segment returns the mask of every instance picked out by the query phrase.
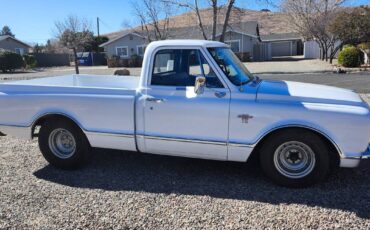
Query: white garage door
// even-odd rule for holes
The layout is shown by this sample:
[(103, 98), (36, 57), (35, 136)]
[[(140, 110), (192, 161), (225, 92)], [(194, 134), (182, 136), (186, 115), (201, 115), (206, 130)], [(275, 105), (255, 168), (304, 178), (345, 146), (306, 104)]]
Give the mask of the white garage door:
[(271, 44), (272, 54), (273, 57), (280, 56), (291, 56), (291, 42), (287, 41), (289, 42), (279, 42), (273, 43)]

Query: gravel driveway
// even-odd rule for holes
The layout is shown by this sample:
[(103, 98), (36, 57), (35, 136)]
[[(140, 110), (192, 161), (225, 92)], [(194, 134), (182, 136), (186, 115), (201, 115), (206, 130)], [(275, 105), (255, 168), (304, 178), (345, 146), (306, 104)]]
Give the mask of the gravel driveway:
[(59, 228), (102, 228), (173, 229), (188, 228), (225, 229), (247, 228), (260, 229), (293, 228), (297, 229), (318, 228), (370, 229), (370, 162), (364, 162), (359, 169), (341, 169), (329, 178), (328, 182), (312, 188), (295, 190), (275, 186), (265, 179), (254, 162), (244, 164), (159, 156), (120, 151), (104, 150), (93, 150), (91, 162), (85, 169), (74, 171), (61, 171), (48, 166), (38, 149), (36, 141), (27, 141), (6, 137), (0, 137), (0, 228), (39, 228), (44, 229)]

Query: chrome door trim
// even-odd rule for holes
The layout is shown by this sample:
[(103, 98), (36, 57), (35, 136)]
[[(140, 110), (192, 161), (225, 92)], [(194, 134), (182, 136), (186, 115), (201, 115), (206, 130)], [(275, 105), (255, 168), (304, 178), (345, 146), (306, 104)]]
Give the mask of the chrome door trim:
[(189, 143), (206, 144), (210, 144), (223, 146), (227, 146), (227, 142), (216, 141), (204, 140), (193, 139), (179, 138), (175, 138), (158, 136), (140, 135), (138, 135), (138, 137), (142, 137), (146, 139), (155, 140), (169, 141), (182, 142)]
[(134, 134), (130, 134), (116, 133), (111, 133), (101, 132), (89, 131), (85, 131), (83, 132), (87, 135), (92, 135), (109, 136), (117, 137), (130, 138), (134, 138), (135, 136)]
[(191, 143), (204, 144), (208, 144), (224, 146), (241, 147), (246, 147), (250, 148), (254, 146), (253, 145), (241, 143), (237, 143), (235, 142), (231, 143), (219, 141), (207, 140), (192, 139), (182, 138), (177, 138), (167, 137), (157, 136), (141, 135), (137, 135), (137, 137), (153, 140), (171, 141), (180, 142)]

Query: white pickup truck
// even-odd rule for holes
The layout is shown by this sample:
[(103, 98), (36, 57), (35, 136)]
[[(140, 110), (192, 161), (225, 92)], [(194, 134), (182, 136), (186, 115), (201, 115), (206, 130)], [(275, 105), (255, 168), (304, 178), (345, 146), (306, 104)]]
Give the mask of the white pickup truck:
[(293, 187), (304, 187), (323, 180), (334, 167), (357, 167), (362, 159), (369, 157), (370, 123), (370, 114), (368, 105), (355, 93), (349, 90), (325, 86), (284, 81), (261, 80), (251, 74), (233, 53), (227, 45), (218, 42), (190, 40), (173, 40), (150, 43), (146, 50), (140, 79), (132, 76), (102, 76), (74, 75), (4, 83), (0, 84), (0, 131), (4, 134), (29, 138), (38, 137), (41, 152), (50, 164), (62, 168), (76, 168), (86, 161), (91, 147), (136, 151), (148, 153), (228, 161), (246, 162), (253, 153), (259, 155), (261, 166), (266, 175), (278, 184)]

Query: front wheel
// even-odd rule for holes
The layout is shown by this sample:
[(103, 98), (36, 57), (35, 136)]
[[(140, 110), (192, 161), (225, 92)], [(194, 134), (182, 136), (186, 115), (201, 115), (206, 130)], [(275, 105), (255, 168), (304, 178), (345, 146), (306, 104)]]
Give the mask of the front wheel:
[(50, 120), (45, 122), (40, 129), (38, 141), (39, 141), (39, 147), (43, 155), (48, 162), (52, 165), (58, 168), (67, 169), (74, 169), (79, 167), (86, 163), (88, 153), (90, 149), (88, 141), (86, 137), (79, 127), (73, 123), (67, 120), (63, 119), (56, 119), (54, 120)]
[(276, 183), (288, 187), (306, 187), (322, 181), (328, 176), (330, 169), (330, 160), (328, 148), (323, 140), (317, 134), (304, 130), (285, 130), (269, 137), (264, 142), (260, 152), (260, 160), (262, 168), (266, 175)]

